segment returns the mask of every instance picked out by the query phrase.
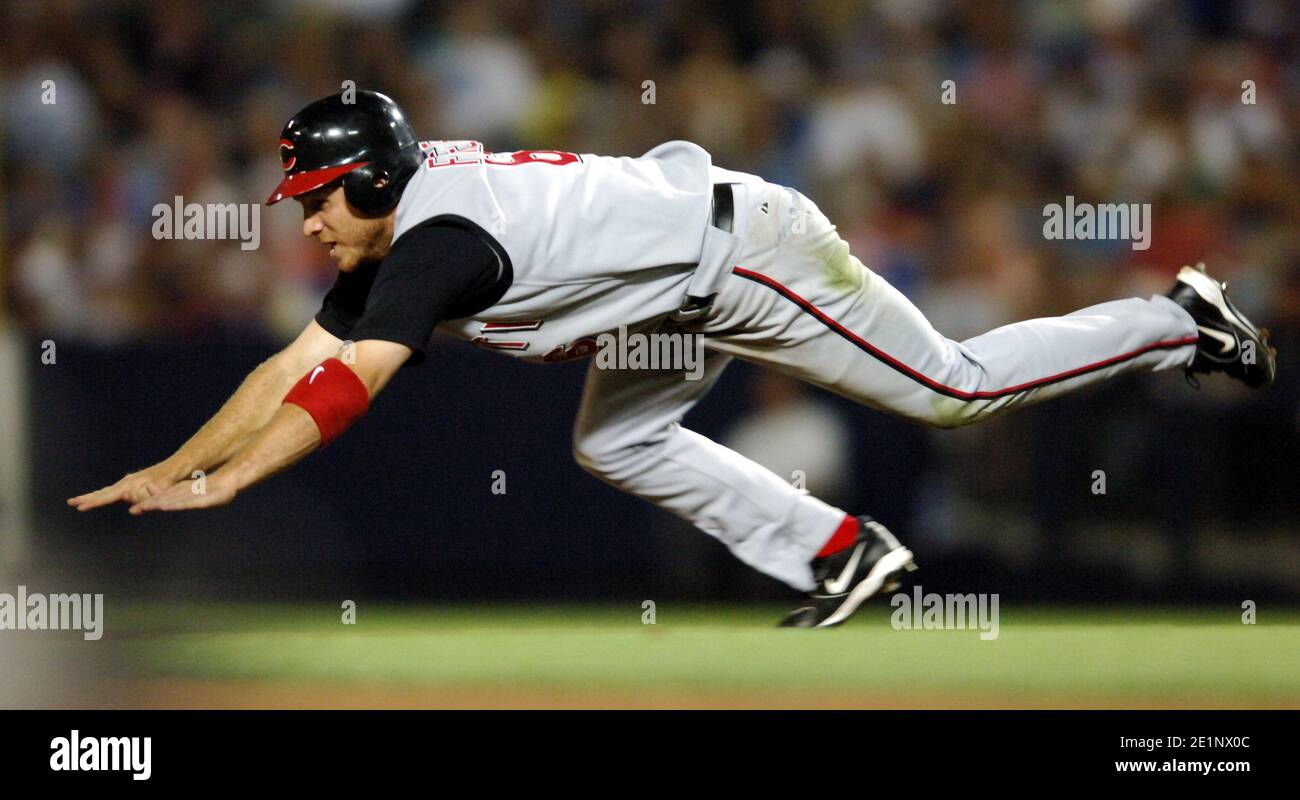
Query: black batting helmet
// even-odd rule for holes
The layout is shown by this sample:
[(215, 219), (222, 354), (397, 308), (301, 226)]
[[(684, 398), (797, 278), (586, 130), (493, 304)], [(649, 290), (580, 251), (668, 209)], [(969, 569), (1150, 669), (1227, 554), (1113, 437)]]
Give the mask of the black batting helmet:
[[(341, 178), (347, 202), (367, 216), (385, 215), (396, 206), (405, 185), (420, 164), (420, 152), (417, 138), (401, 109), (388, 97), (377, 92), (362, 90), (355, 92), (354, 102), (346, 103), (341, 93), (312, 102), (291, 118), (282, 131), (278, 148), (285, 176), (267, 200), (268, 205), (315, 190)], [(374, 186), (381, 179), (388, 181), (382, 187)]]

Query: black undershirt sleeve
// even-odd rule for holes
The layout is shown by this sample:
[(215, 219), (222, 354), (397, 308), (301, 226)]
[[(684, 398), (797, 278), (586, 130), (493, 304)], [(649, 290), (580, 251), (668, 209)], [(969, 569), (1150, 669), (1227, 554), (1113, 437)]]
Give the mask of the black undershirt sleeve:
[(374, 280), (379, 263), (375, 262), (362, 265), (352, 272), (339, 271), (334, 285), (326, 295), (321, 308), (315, 316), (315, 321), (324, 329), (340, 339), (349, 339), (352, 331), (364, 311), (366, 300)]
[(470, 316), (495, 304), (509, 287), (512, 276), (508, 261), (481, 231), (457, 223), (429, 221), (405, 233), (395, 241), (386, 257), (380, 263), (363, 265), (351, 273), (340, 272), (333, 288), (326, 296), (315, 321), (335, 336), (352, 341), (375, 339), (396, 342), (410, 347), (413, 352), (407, 366), (423, 362), (427, 343), (436, 325), (442, 321)]

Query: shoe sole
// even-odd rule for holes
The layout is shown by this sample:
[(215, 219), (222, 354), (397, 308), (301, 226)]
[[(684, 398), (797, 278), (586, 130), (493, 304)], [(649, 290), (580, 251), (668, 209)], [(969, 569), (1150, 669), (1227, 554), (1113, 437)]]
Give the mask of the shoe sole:
[(852, 615), (862, 603), (879, 592), (894, 573), (903, 570), (910, 571), (916, 569), (911, 551), (905, 547), (900, 547), (887, 553), (876, 562), (866, 577), (850, 591), (842, 604), (828, 617), (814, 627), (820, 628), (838, 625)]

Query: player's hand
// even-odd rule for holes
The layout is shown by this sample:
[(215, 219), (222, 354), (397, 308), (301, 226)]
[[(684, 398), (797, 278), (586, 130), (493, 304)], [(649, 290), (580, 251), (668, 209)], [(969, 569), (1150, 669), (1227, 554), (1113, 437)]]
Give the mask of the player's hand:
[(165, 462), (126, 475), (115, 483), (98, 490), (67, 499), (67, 504), (74, 507), (79, 511), (86, 511), (120, 501), (131, 503), (137, 503), (152, 496), (158, 495), (174, 486), (179, 478), (175, 469)]
[(206, 477), (203, 482), (188, 480), (179, 482), (164, 492), (144, 499), (131, 506), (129, 512), (135, 516), (151, 511), (175, 511), (208, 508), (227, 504), (233, 500), (236, 494), (234, 482), (220, 473), (215, 473)]

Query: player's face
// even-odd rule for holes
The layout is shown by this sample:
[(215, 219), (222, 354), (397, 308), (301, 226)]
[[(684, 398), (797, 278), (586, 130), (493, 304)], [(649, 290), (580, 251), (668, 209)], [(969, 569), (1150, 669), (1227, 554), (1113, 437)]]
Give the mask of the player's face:
[(370, 218), (362, 216), (348, 204), (342, 186), (328, 187), (297, 197), (304, 211), (303, 231), (306, 236), (315, 238), (329, 248), (330, 257), (336, 261), (340, 270), (350, 272), (365, 262), (381, 260), (386, 254), (391, 243), (393, 217), (392, 213), (380, 218)]

